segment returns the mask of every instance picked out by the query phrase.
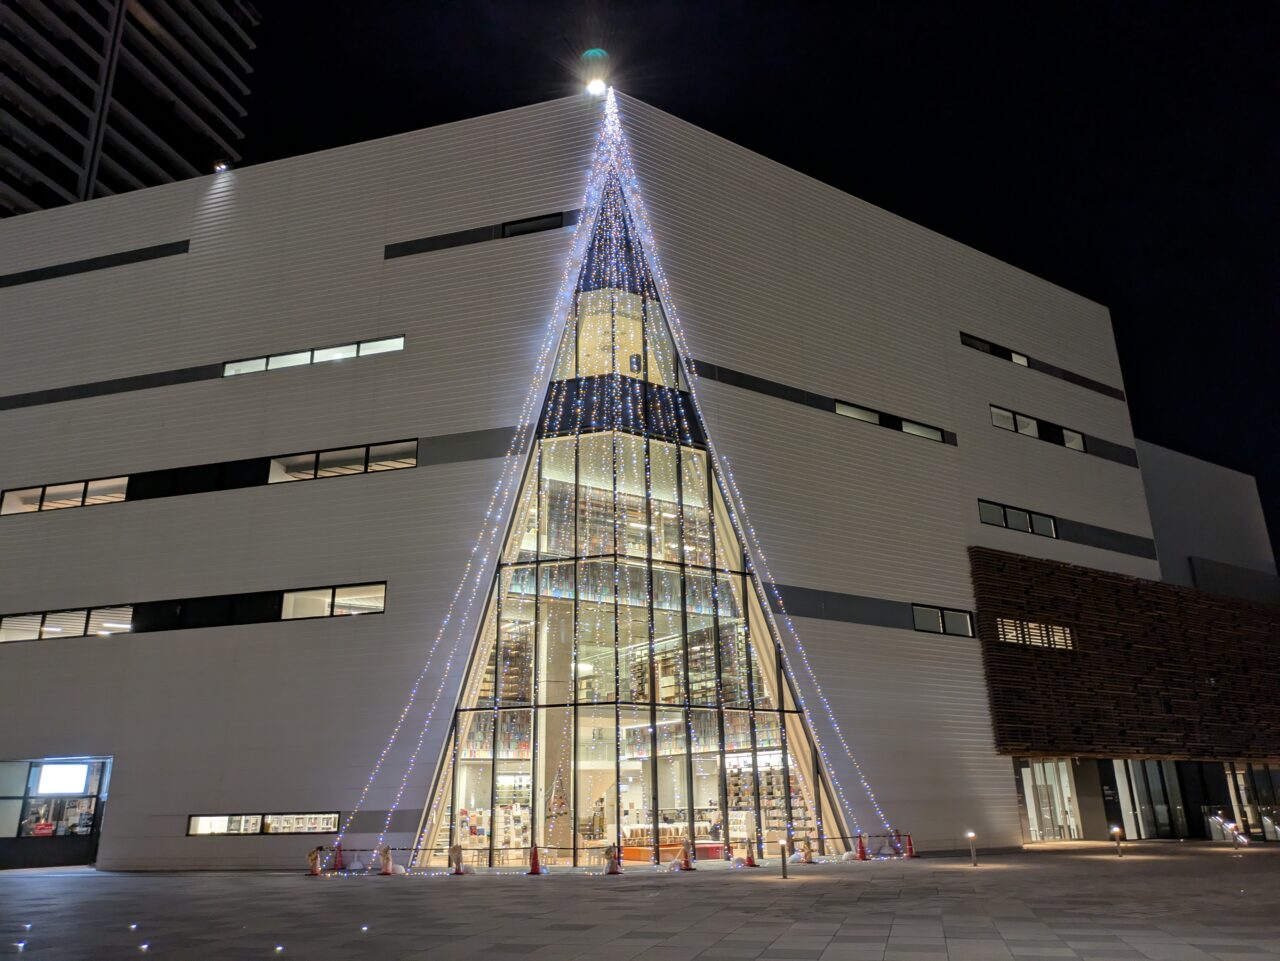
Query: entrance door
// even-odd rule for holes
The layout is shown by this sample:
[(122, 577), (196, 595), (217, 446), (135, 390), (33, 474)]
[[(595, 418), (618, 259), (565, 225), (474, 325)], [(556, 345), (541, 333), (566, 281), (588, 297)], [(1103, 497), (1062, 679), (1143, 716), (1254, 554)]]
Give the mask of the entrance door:
[(1019, 762), (1019, 772), (1031, 841), (1074, 840), (1081, 837), (1080, 818), (1069, 759), (1028, 759)]
[(92, 864), (95, 860), (106, 798), (110, 767), (110, 758), (73, 758), (30, 761), (0, 762), (0, 868), (21, 868)]

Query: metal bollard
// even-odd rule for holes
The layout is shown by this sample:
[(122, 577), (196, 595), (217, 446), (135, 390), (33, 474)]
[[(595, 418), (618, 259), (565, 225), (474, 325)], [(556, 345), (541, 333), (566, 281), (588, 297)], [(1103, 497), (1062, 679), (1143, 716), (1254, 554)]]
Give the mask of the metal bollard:
[(781, 864), (782, 878), (785, 879), (788, 877), (787, 870), (788, 856), (787, 845), (786, 841), (780, 842), (781, 859)]
[(970, 830), (967, 834), (971, 856), (971, 865), (977, 867), (978, 865), (975, 840), (976, 838), (976, 833)]
[(1115, 840), (1117, 857), (1123, 857), (1122, 846), (1121, 848), (1122, 829), (1119, 827), (1111, 827), (1111, 833)]

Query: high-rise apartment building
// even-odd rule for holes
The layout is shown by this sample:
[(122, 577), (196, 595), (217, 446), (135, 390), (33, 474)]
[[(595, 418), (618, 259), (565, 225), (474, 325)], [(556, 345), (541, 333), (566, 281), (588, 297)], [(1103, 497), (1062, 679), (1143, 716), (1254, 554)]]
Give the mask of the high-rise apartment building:
[(1280, 623), (1276, 571), (1252, 478), (1135, 440), (1107, 309), (621, 95), (619, 126), (601, 98), (574, 97), (0, 222), (0, 450), (0, 865), (91, 862), (115, 868), (297, 866), (317, 842), (359, 850), (385, 838), (402, 864), (443, 865), (451, 848), (476, 869), (525, 863), (534, 844), (555, 865), (599, 865), (610, 849), (635, 865), (690, 849), (701, 860), (808, 839), (817, 853), (890, 849), (900, 829), (925, 853), (993, 848), (1079, 837), (1280, 837)]
[(252, 36), (260, 15), (248, 0), (10, 0), (0, 7), (0, 43), (4, 68), (0, 80), (0, 217), (171, 182), (208, 173), (215, 164), (238, 161), (254, 43)]

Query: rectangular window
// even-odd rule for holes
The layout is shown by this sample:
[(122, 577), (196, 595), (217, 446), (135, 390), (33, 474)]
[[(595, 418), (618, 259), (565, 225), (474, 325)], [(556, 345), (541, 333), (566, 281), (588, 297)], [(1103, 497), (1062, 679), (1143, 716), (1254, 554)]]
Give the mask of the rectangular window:
[(311, 363), (311, 350), (275, 355), (269, 358), (267, 369), (272, 370), (290, 367), (307, 365)]
[(1033, 418), (1020, 414), (1015, 414), (1016, 429), (1018, 433), (1034, 437), (1039, 437), (1037, 421)]
[(404, 350), (404, 336), (398, 336), (390, 338), (362, 342), (359, 347), (359, 356), (363, 357), (379, 353), (399, 351)]
[(1007, 526), (1012, 529), (1024, 532), (1031, 532), (1031, 527), (1030, 516), (1027, 512), (1014, 508), (1006, 508), (1005, 513)]
[(72, 610), (46, 613), (41, 632), (44, 637), (64, 637), (83, 636), (86, 632), (88, 610)]
[(1056, 537), (1056, 525), (1054, 519), (1047, 515), (1033, 513), (1031, 516), (1032, 532), (1039, 535), (1053, 538)]
[(0, 620), (0, 642), (39, 639), (43, 614), (12, 615), (6, 616)]
[(1011, 358), (1012, 362), (1021, 366), (1025, 367), (1029, 366), (1029, 360), (1026, 355), (1016, 352), (1011, 351)]
[(1084, 452), (1086, 449), (1084, 437), (1081, 433), (1069, 429), (1063, 428), (1064, 446), (1070, 449)]
[(223, 376), (231, 376), (267, 370), (267, 358), (260, 357), (251, 359), (229, 362), (224, 364)]
[(286, 834), (336, 833), (339, 825), (339, 812), (327, 813), (281, 814), (262, 814), (262, 833)]
[(327, 617), (332, 614), (332, 598), (333, 592), (331, 587), (285, 592), (283, 600), (281, 620)]
[(366, 448), (359, 447), (338, 450), (324, 451), (318, 452), (317, 477), (329, 477), (342, 475), (363, 473), (365, 469), (365, 460)]
[(336, 833), (339, 828), (340, 812), (317, 812), (313, 813), (208, 815), (193, 815), (189, 817), (187, 836), (228, 835), (237, 836), (267, 834), (301, 834)]
[(880, 414), (876, 411), (843, 402), (837, 401), (835, 406), (838, 414), (878, 425), (880, 421)]
[(1012, 412), (992, 405), (990, 408), (991, 419), (994, 426), (1005, 430), (1016, 431), (1014, 416)]
[(79, 507), (83, 505), (84, 497), (85, 481), (71, 483), (52, 485), (45, 487), (40, 510), (45, 511)]
[(1015, 507), (982, 500), (978, 502), (981, 523), (996, 526), (1004, 526), (1011, 529), (1052, 538), (1057, 538), (1056, 519), (1052, 516)]
[(973, 636), (971, 617), (968, 612), (953, 610), (943, 610), (944, 629), (946, 634), (958, 636)]
[(369, 450), (368, 463), (368, 471), (394, 470), (415, 467), (417, 462), (418, 441), (412, 440), (371, 446)]
[(28, 489), (6, 491), (0, 501), (0, 514), (8, 514), (32, 512), (38, 511), (43, 490), (42, 486)]
[(128, 476), (92, 480), (87, 482), (84, 502), (86, 506), (124, 501), (127, 494)]
[(923, 632), (969, 637), (973, 636), (971, 614), (965, 610), (945, 609), (923, 605), (912, 605), (914, 629)]
[(377, 584), (336, 587), (333, 608), (333, 616), (354, 615), (383, 612), (385, 606), (385, 584)]
[(997, 636), (1000, 641), (1063, 650), (1071, 650), (1075, 648), (1075, 632), (1072, 628), (1060, 625), (1046, 624), (1008, 618), (997, 618)]
[(268, 477), (268, 483), (279, 483), (299, 480), (314, 479), (316, 475), (316, 453), (310, 452), (302, 454), (287, 455), (271, 459)]
[(930, 426), (907, 420), (902, 420), (902, 431), (914, 435), (924, 437), (937, 442), (942, 442), (944, 438), (941, 430)]
[(960, 331), (961, 344), (984, 353), (1068, 382), (1119, 400), (1125, 400), (1124, 391), (1039, 360), (1033, 366), (1028, 355), (990, 342)]
[(937, 608), (913, 605), (913, 618), (915, 630), (935, 633), (943, 633), (942, 616), (941, 610)]
[(207, 835), (230, 835), (257, 834), (261, 833), (262, 815), (233, 815), (193, 816), (189, 817), (188, 836)]
[(979, 505), (980, 521), (985, 524), (1002, 527), (1005, 526), (1004, 508), (1001, 505), (979, 500)]
[(106, 608), (95, 608), (90, 611), (89, 616), (87, 633), (91, 636), (109, 636), (116, 633), (130, 632), (132, 628), (132, 608), (128, 606)]
[(313, 363), (322, 363), (352, 358), (358, 356), (358, 344), (350, 344), (314, 350)]

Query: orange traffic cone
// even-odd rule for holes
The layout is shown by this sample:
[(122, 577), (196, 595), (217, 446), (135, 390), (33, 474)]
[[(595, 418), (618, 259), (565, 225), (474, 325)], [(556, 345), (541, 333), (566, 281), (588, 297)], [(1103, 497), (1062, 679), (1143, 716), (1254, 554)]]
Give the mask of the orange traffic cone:
[(916, 858), (917, 856), (914, 850), (912, 839), (912, 835), (909, 833), (905, 835), (906, 841), (906, 847), (905, 858)]
[(682, 844), (682, 851), (680, 869), (682, 871), (692, 871), (696, 869), (691, 862), (690, 849), (689, 843), (687, 841)]
[(332, 867), (334, 871), (341, 871), (345, 869), (345, 865), (341, 841), (337, 841), (334, 846), (334, 851)]
[(867, 850), (864, 837), (861, 833), (857, 837), (857, 860), (862, 861), (868, 860)]
[(608, 863), (605, 875), (620, 875), (623, 873), (621, 869), (619, 855), (616, 848), (611, 847), (606, 854)]
[(902, 839), (900, 830), (893, 830), (893, 844), (895, 852), (901, 857), (903, 853)]
[(748, 841), (746, 848), (746, 852), (745, 867), (759, 867), (755, 860), (754, 855), (755, 844), (751, 841)]
[(526, 873), (529, 875), (541, 875), (541, 868), (537, 845), (535, 843), (531, 849), (530, 870)]

